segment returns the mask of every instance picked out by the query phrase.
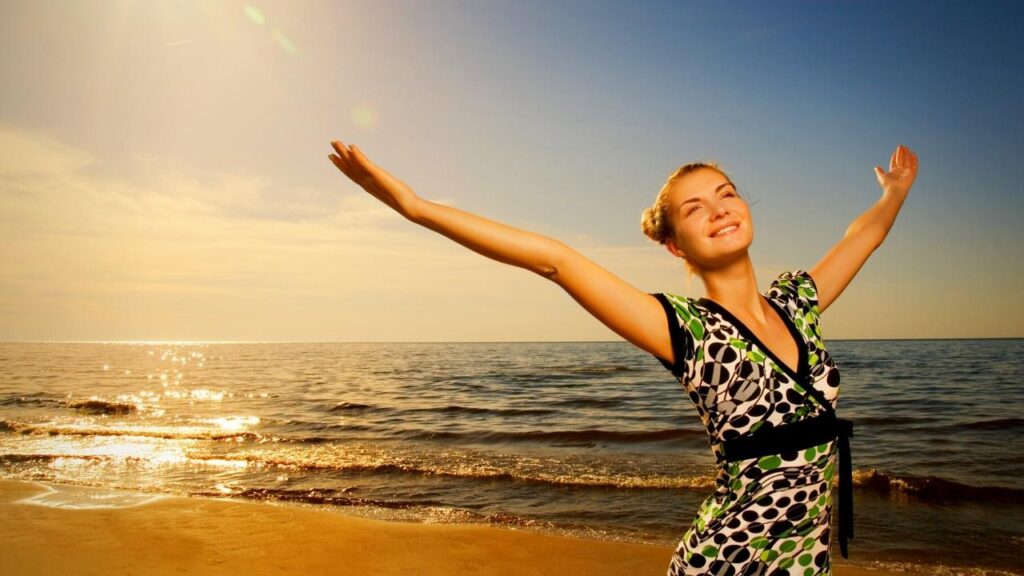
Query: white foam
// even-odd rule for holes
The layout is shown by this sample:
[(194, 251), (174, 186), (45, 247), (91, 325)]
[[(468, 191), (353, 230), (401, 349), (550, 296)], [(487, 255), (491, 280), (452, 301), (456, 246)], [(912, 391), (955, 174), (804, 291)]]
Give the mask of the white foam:
[(16, 503), (67, 509), (100, 509), (125, 508), (143, 505), (165, 498), (167, 496), (114, 491), (100, 488), (72, 486), (61, 486), (57, 487), (37, 483), (40, 487), (46, 488), (47, 492), (16, 501)]

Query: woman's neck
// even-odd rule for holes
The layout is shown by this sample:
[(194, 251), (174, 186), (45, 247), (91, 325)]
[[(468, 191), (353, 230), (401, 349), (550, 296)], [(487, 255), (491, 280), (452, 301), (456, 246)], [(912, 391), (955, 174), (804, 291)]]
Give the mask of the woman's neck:
[(759, 291), (752, 261), (748, 256), (723, 267), (705, 271), (701, 275), (705, 288), (706, 297), (721, 305), (738, 317), (752, 319), (762, 325), (767, 324), (768, 305)]

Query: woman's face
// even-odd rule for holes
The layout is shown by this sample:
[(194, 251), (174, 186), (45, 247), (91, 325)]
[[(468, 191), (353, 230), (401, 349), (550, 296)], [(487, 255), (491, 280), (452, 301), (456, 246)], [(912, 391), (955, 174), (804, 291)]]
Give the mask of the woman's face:
[(753, 226), (748, 205), (727, 177), (713, 169), (699, 168), (677, 180), (669, 191), (669, 203), (674, 230), (674, 248), (671, 238), (668, 247), (673, 254), (684, 257), (699, 270), (716, 268), (745, 255), (753, 239)]

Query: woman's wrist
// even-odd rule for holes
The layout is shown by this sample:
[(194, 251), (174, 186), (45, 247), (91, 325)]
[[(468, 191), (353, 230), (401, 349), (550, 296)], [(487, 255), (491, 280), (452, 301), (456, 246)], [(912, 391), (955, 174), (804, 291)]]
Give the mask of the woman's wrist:
[(898, 187), (890, 186), (888, 187), (883, 187), (883, 196), (897, 196), (903, 199), (908, 194), (909, 190), (900, 188)]
[(399, 204), (399, 213), (406, 218), (411, 221), (418, 223), (423, 210), (423, 204), (428, 201), (411, 192), (409, 196), (401, 200)]

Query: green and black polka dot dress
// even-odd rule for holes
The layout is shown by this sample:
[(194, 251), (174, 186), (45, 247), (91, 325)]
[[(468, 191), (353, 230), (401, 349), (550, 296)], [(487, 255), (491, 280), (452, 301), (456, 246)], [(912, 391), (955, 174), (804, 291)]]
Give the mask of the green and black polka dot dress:
[(693, 575), (734, 576), (831, 575), (830, 524), (832, 513), (832, 485), (837, 466), (837, 440), (809, 448), (732, 462), (726, 460), (722, 442), (751, 434), (768, 423), (777, 426), (824, 414), (825, 409), (800, 383), (812, 382), (834, 409), (839, 395), (839, 372), (822, 342), (816, 285), (807, 271), (798, 270), (782, 272), (764, 295), (785, 322), (800, 350), (797, 369), (786, 365), (755, 336), (753, 332), (716, 301), (655, 293), (667, 313), (676, 366), (656, 357), (683, 385), (706, 427), (718, 468), (715, 492), (703, 501), (697, 516), (677, 546), (668, 571), (668, 576)]

